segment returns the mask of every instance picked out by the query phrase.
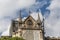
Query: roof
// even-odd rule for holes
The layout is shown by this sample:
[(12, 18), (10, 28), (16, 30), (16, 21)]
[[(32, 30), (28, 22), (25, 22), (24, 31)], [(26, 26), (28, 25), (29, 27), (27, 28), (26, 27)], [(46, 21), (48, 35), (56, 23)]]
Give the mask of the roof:
[(24, 21), (25, 22), (28, 18), (32, 17), (31, 18), (35, 21), (33, 17), (29, 15)]

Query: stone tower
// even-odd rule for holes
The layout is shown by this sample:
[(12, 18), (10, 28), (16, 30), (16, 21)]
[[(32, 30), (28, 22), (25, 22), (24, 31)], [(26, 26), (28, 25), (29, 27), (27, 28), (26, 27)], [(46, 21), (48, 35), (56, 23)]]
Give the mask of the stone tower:
[(23, 19), (21, 18), (21, 14), (20, 12), (20, 17), (16, 20), (12, 20), (10, 31), (10, 35), (13, 37), (22, 37), (26, 40), (43, 40), (44, 38), (44, 31), (42, 23), (43, 24), (44, 23), (40, 20), (40, 16), (38, 12), (38, 16), (37, 14), (38, 18), (36, 21), (30, 14), (23, 22)]

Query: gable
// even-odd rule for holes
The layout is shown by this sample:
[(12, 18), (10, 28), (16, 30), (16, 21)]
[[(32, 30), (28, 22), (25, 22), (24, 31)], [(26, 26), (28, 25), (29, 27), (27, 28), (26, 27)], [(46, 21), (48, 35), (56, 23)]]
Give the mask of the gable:
[(36, 20), (33, 20), (35, 19), (31, 16), (29, 16), (25, 19), (24, 23), (29, 20), (33, 21), (31, 22), (36, 22)]
[(29, 16), (25, 19), (24, 23), (26, 28), (31, 28), (35, 27), (36, 21), (32, 18), (34, 17)]

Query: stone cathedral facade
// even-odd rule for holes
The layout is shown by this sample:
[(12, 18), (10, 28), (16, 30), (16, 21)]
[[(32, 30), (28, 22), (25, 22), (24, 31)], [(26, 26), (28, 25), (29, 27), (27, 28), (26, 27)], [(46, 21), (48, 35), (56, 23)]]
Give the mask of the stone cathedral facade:
[(19, 20), (12, 20), (10, 31), (11, 36), (14, 37), (22, 37), (26, 40), (44, 40), (44, 28), (43, 21), (40, 20), (40, 16), (38, 12), (38, 19), (36, 20), (30, 15), (23, 21), (21, 17), (21, 13), (20, 16), (18, 19)]
[[(37, 21), (36, 19), (35, 21), (36, 18), (34, 18), (34, 17), (30, 15), (23, 20), (23, 18), (21, 18), (21, 12), (20, 15), (17, 19), (18, 20), (13, 19), (11, 23), (10, 32), (9, 30), (10, 34), (10, 37), (21, 37), (26, 40), (60, 40), (60, 37), (57, 38), (53, 37), (48, 37), (50, 36), (46, 37), (44, 36), (45, 32), (44, 34), (44, 17), (41, 21), (41, 17), (40, 13), (37, 13)], [(3, 35), (2, 37), (4, 37)], [(36, 17), (35, 15), (34, 16)]]

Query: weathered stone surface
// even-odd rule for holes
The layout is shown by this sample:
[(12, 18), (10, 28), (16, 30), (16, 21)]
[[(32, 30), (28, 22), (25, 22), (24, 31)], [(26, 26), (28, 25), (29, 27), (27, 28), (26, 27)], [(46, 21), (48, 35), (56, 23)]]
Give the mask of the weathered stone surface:
[(35, 21), (32, 16), (29, 15), (26, 19), (26, 20), (22, 22), (18, 21), (14, 21), (14, 24), (12, 25), (11, 30), (12, 37), (22, 37), (26, 40), (43, 40), (43, 31), (42, 24), (38, 18), (38, 22), (39, 21), (38, 23), (36, 19)]

